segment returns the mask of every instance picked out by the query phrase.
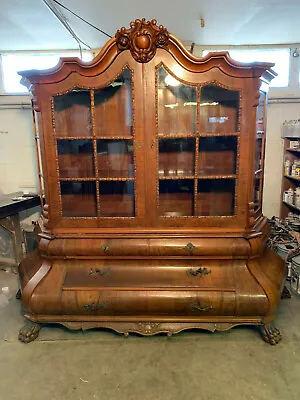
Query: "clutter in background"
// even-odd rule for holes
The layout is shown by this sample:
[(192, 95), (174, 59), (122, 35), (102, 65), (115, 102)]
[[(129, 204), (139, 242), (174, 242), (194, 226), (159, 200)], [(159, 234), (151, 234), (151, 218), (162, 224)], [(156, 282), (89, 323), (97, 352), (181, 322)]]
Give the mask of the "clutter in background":
[(287, 281), (288, 281), (292, 292), (300, 296), (300, 219), (298, 215), (291, 213), (289, 213), (288, 217), (284, 220), (274, 217), (269, 221), (271, 225), (271, 230), (268, 242), (269, 247), (275, 250), (280, 257), (287, 263), (288, 270)]

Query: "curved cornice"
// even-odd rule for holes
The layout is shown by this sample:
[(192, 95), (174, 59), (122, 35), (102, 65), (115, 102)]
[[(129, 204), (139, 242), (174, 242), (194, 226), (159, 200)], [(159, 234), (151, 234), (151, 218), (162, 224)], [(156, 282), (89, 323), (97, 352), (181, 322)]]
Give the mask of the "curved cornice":
[(105, 71), (113, 62), (119, 54), (125, 51), (130, 52), (133, 58), (140, 63), (145, 63), (150, 61), (155, 56), (157, 49), (161, 49), (170, 53), (176, 61), (186, 69), (192, 72), (204, 72), (216, 67), (232, 77), (251, 78), (259, 78), (263, 76), (265, 80), (269, 81), (275, 77), (276, 73), (271, 68), (275, 65), (272, 63), (264, 63), (260, 62), (250, 63), (241, 63), (234, 60), (230, 57), (228, 52), (216, 52), (210, 53), (203, 58), (195, 56), (188, 51), (176, 37), (168, 33), (167, 29), (161, 25), (157, 26), (155, 20), (149, 21), (138, 19), (131, 23), (129, 29), (123, 28), (117, 31), (116, 35), (106, 43), (94, 60), (86, 63), (75, 57), (71, 57), (61, 58), (59, 64), (54, 68), (41, 71), (33, 70), (18, 72), (22, 77), (22, 83), (30, 89), (32, 85), (55, 83), (63, 80), (72, 73), (77, 73), (84, 76), (94, 76)]

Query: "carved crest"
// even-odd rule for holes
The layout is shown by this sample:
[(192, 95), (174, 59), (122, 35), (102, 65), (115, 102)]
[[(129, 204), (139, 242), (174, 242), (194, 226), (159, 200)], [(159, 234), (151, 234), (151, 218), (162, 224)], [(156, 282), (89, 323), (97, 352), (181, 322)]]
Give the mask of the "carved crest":
[(117, 31), (115, 36), (118, 49), (121, 51), (129, 49), (134, 59), (139, 62), (144, 63), (148, 62), (154, 57), (157, 48), (168, 48), (169, 33), (162, 25), (158, 26), (156, 24), (156, 20), (146, 21), (143, 17), (142, 21), (138, 19), (130, 23), (130, 30), (123, 27)]

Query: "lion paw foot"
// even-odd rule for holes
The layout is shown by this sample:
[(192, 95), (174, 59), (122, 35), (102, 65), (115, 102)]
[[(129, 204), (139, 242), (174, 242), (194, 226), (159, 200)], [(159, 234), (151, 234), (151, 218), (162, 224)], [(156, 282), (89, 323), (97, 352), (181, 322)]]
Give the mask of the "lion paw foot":
[(280, 331), (276, 328), (275, 328), (273, 324), (269, 323), (260, 326), (260, 330), (262, 338), (264, 341), (272, 345), (276, 345), (277, 344), (281, 341), (282, 337)]
[(39, 324), (31, 322), (30, 322), (28, 323), (27, 323), (20, 329), (18, 338), (21, 342), (25, 343), (29, 343), (33, 341), (38, 337), (40, 329), (41, 328)]

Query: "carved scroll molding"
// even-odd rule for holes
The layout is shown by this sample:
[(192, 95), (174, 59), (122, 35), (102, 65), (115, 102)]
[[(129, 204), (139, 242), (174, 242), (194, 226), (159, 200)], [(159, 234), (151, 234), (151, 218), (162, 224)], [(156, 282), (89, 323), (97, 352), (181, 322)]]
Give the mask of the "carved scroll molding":
[(143, 18), (142, 20), (136, 20), (130, 24), (130, 30), (123, 27), (116, 32), (116, 43), (119, 51), (130, 50), (133, 57), (137, 62), (145, 63), (150, 61), (156, 53), (157, 48), (161, 48), (168, 49), (169, 34), (166, 28), (161, 25), (159, 26), (156, 25), (156, 20), (147, 21)]

